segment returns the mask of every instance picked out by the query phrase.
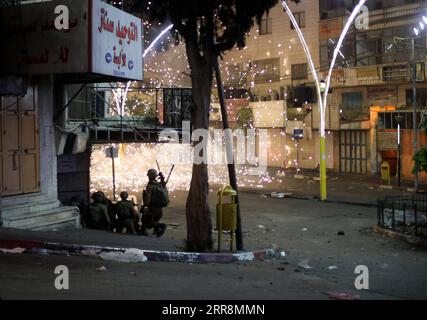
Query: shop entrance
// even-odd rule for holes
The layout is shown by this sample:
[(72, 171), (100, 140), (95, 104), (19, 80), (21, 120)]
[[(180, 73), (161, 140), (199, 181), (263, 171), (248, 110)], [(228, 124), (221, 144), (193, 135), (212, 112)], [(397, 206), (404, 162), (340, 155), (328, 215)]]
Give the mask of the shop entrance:
[(26, 96), (20, 97), (2, 97), (0, 101), (0, 130), (1, 134), (0, 145), (0, 159), (2, 194), (5, 196), (36, 192), (40, 191), (39, 158), (39, 134), (37, 112), (37, 94), (35, 86), (29, 86)]

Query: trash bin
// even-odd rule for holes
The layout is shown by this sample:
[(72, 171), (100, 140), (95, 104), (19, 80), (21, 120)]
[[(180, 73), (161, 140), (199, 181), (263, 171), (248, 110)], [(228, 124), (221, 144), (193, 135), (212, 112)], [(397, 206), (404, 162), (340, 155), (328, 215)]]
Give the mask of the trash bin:
[[(217, 192), (218, 197), (218, 201), (216, 209), (217, 217), (218, 244), (218, 252), (221, 252), (222, 231), (229, 231), (231, 239), (230, 240), (230, 251), (233, 251), (233, 245), (235, 241), (235, 238), (237, 226), (237, 192), (230, 186), (226, 186)], [(230, 197), (230, 202), (224, 202), (224, 197)]]
[(383, 162), (381, 166), (381, 175), (382, 183), (384, 184), (391, 185), (390, 176), (390, 166), (387, 162)]

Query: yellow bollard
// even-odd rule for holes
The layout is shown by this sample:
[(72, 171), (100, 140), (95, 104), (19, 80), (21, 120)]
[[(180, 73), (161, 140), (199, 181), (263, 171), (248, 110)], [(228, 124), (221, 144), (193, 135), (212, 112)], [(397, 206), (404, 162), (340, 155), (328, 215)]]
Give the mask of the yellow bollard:
[[(218, 191), (217, 196), (218, 194), (217, 212), (217, 220), (218, 242), (218, 252), (221, 252), (221, 241), (222, 231), (230, 231), (230, 237), (231, 235), (230, 244), (230, 251), (233, 251), (233, 245), (235, 241), (235, 238), (237, 226), (237, 204), (236, 200), (237, 196), (237, 192), (230, 186), (227, 186)], [(223, 196), (231, 196), (231, 202), (227, 203), (223, 203)]]
[(390, 174), (390, 167), (388, 163), (387, 162), (383, 162), (381, 166), (381, 175), (382, 183), (385, 184), (391, 185)]

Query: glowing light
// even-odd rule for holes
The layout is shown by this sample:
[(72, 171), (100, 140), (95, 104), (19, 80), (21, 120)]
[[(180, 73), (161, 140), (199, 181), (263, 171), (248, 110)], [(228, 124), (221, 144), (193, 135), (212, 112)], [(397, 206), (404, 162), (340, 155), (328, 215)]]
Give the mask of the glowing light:
[[(336, 60), (337, 58), (346, 35), (347, 35), (349, 29), (353, 23), (357, 15), (360, 11), (366, 0), (360, 0), (358, 5), (354, 8), (341, 34), (333, 55), (333, 58), (330, 67), (326, 83), (326, 88), (323, 102), (322, 107), (326, 109), (328, 93), (330, 87), (332, 76), (333, 70), (335, 66)], [(323, 125), (320, 130), (323, 137), (325, 136), (325, 125)]]
[[(182, 145), (173, 143), (161, 144), (131, 143), (129, 144), (116, 144), (115, 147), (119, 147), (119, 158), (115, 160), (116, 165), (115, 167), (117, 191), (127, 191), (131, 194), (136, 196), (139, 201), (141, 200), (142, 192), (148, 182), (146, 174), (149, 169), (156, 168), (156, 160), (158, 160), (161, 168), (166, 175), (171, 167), (170, 159), (163, 159), (159, 158), (159, 154), (165, 152), (164, 148), (171, 154), (182, 154)], [(90, 185), (91, 193), (100, 190), (105, 192), (107, 196), (112, 196), (112, 170), (111, 159), (105, 157), (105, 149), (111, 145), (94, 145), (92, 148), (90, 172)], [(279, 182), (276, 177), (272, 177), (268, 172), (260, 176), (249, 175), (250, 166), (236, 166), (236, 173), (239, 178), (238, 181), (239, 187), (252, 187), (260, 189), (273, 182)], [(190, 186), (192, 171), (192, 163), (187, 164), (176, 164), (175, 168), (171, 176), (168, 184), (168, 188), (171, 192), (179, 190), (187, 191)], [(228, 183), (228, 170), (227, 165), (209, 165), (209, 180), (212, 185), (223, 185)]]
[(174, 24), (171, 24), (162, 31), (153, 41), (148, 48), (144, 51), (143, 56), (144, 59), (147, 54), (154, 46), (163, 36), (165, 33), (172, 29), (173, 25)]

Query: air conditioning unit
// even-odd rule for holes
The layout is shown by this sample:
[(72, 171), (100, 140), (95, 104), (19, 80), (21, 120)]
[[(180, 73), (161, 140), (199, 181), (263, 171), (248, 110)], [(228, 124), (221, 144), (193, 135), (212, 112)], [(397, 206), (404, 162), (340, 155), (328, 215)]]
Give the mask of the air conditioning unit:
[(89, 140), (89, 135), (88, 128), (84, 127), (79, 131), (74, 132), (76, 133), (62, 133), (59, 142), (57, 150), (57, 157), (65, 154), (76, 154), (85, 152), (88, 140)]

